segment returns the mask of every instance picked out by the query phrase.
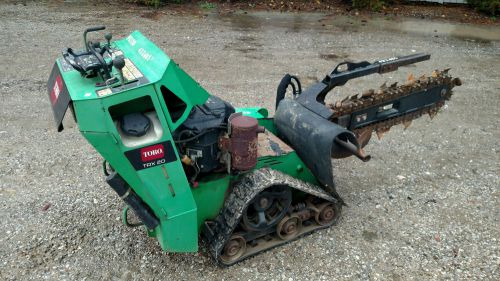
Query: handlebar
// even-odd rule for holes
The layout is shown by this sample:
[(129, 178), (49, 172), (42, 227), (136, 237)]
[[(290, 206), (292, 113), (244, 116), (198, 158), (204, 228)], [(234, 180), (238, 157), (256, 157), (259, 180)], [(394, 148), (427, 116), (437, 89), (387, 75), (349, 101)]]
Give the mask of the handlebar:
[(83, 36), (84, 40), (84, 44), (86, 48), (87, 51), (89, 51), (89, 47), (87, 43), (87, 33), (92, 32), (101, 31), (99, 30), (103, 30), (107, 27), (103, 26), (96, 26), (98, 27), (87, 28), (84, 32)]
[(99, 26), (95, 27), (87, 28), (85, 31), (85, 33), (98, 31), (103, 30), (107, 27), (104, 26)]

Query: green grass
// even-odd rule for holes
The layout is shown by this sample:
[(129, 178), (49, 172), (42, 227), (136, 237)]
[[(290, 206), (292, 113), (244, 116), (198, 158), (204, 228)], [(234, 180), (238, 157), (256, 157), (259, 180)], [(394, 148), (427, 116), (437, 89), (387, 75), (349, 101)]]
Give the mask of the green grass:
[(474, 8), (479, 11), (493, 16), (494, 17), (500, 14), (500, 0), (467, 0), (467, 3)]
[(203, 1), (205, 2), (199, 2), (199, 6), (200, 8), (210, 10), (210, 9), (214, 9), (218, 6), (214, 3), (210, 3), (212, 2)]
[(354, 8), (361, 9), (367, 9), (375, 12), (379, 12), (381, 10), (385, 3), (383, 0), (352, 0), (352, 5)]

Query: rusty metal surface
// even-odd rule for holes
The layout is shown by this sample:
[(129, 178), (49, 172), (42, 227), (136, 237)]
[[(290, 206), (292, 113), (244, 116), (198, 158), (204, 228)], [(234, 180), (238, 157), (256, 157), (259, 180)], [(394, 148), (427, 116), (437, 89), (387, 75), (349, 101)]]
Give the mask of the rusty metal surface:
[(258, 139), (257, 137), (258, 133), (263, 131), (262, 127), (259, 127), (257, 119), (247, 116), (242, 116), (241, 115), (230, 119), (231, 133), (230, 139), (231, 145), (231, 168), (241, 171), (248, 171), (257, 165), (257, 149)]
[(258, 135), (258, 148), (257, 146), (258, 157), (271, 156), (279, 156), (287, 154), (294, 150), (275, 135), (268, 131), (265, 132)]

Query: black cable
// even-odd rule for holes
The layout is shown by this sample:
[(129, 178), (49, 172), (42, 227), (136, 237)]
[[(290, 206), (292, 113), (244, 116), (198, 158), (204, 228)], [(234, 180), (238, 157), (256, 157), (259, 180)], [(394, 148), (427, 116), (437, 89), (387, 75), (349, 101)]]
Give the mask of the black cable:
[(180, 137), (186, 132), (191, 132), (187, 130), (181, 131), (178, 137), (178, 140), (173, 141), (177, 144), (180, 143), (185, 143), (196, 139), (207, 133), (214, 131), (218, 129), (226, 129), (227, 127), (227, 125), (222, 125), (220, 126), (215, 127), (211, 128), (208, 128), (203, 130), (199, 133), (191, 137), (184, 139), (181, 140)]
[(300, 81), (298, 77), (292, 75), (291, 78), (293, 81), (294, 79), (296, 83), (298, 88), (296, 91), (295, 86), (292, 82), (293, 94), (295, 98), (296, 96), (301, 94), (302, 93), (302, 89)]
[(190, 130), (184, 130), (180, 132), (177, 136), (176, 141), (179, 141), (181, 138), (183, 134), (188, 133), (192, 133), (192, 131)]
[(291, 85), (292, 89), (292, 93), (295, 99), (298, 95), (300, 95), (302, 91), (300, 80), (295, 76), (288, 74), (286, 74), (282, 79), (279, 84), (277, 90), (275, 107), (277, 108), (279, 104), (279, 102), (285, 98), (286, 92), (289, 85)]

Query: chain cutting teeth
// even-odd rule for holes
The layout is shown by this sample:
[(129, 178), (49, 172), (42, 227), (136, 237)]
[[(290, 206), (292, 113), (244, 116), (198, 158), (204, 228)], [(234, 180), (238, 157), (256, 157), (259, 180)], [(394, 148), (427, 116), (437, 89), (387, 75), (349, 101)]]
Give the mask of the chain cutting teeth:
[(404, 122), (403, 120), (403, 125), (405, 130), (409, 127), (411, 126), (412, 122), (412, 120), (405, 120)]
[(352, 106), (352, 104), (350, 103), (343, 103), (342, 105), (342, 109), (346, 110), (351, 108)]
[(383, 128), (378, 128), (376, 131), (377, 136), (380, 141), (384, 135), (390, 130), (390, 127), (385, 127)]
[(452, 94), (451, 89), (455, 86), (459, 86), (462, 84), (460, 78), (453, 78), (448, 75), (449, 68), (442, 71), (438, 70), (434, 70), (430, 76), (423, 75), (416, 79), (412, 73), (409, 74), (405, 83), (398, 86), (398, 82), (391, 84), (388, 88), (386, 83), (382, 84), (378, 90), (368, 89), (362, 93), (347, 97), (330, 105), (334, 112), (332, 118), (348, 115), (354, 112), (379, 105), (392, 100), (409, 95), (417, 90), (420, 91), (432, 86), (447, 85), (446, 92), (442, 94), (444, 100), (433, 105), (394, 119), (385, 120), (356, 129), (353, 131), (362, 142), (361, 148), (367, 144), (371, 136), (371, 132), (375, 131), (379, 140), (389, 131), (391, 127), (400, 124), (406, 129), (411, 125), (413, 120), (418, 118), (427, 113), (432, 120), (440, 108), (444, 105), (444, 101), (449, 99)]
[(368, 90), (367, 90), (362, 93), (362, 97), (367, 98), (373, 96), (375, 94), (375, 90), (374, 89), (370, 89)]
[(415, 78), (411, 72), (408, 76), (406, 83), (405, 81), (405, 86), (410, 86), (410, 87), (416, 84), (416, 82)]

